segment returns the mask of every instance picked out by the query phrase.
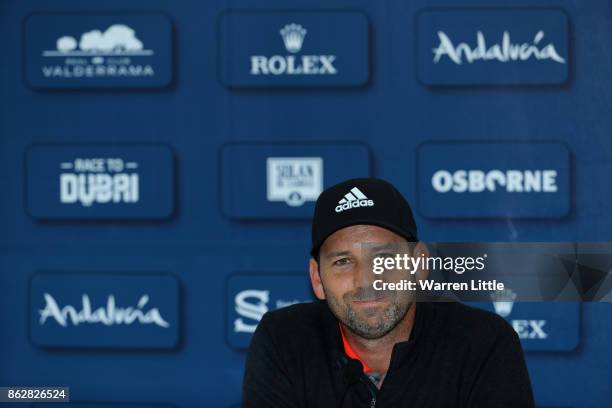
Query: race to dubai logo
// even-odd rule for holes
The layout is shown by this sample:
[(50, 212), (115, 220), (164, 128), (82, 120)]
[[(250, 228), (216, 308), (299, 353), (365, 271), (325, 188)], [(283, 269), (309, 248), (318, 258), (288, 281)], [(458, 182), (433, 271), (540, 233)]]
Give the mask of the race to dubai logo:
[(323, 159), (320, 157), (269, 157), (267, 160), (267, 200), (272, 202), (281, 201), (292, 207), (302, 206), (307, 201), (316, 201), (323, 188)]
[[(250, 58), (250, 75), (334, 75), (339, 72), (334, 64), (337, 55), (326, 55), (274, 55), (269, 57), (262, 55), (252, 55)], [(294, 23), (290, 23), (281, 28), (279, 32), (286, 50), (289, 54), (298, 54), (301, 50), (308, 30), (301, 25)]]
[(43, 50), (42, 57), (45, 62), (42, 66), (42, 73), (45, 78), (77, 78), (84, 77), (88, 78), (111, 77), (153, 77), (156, 73), (150, 59), (154, 54), (153, 49), (147, 49), (137, 35), (134, 29), (124, 24), (113, 24), (103, 31), (96, 29), (82, 33), (79, 39), (69, 35), (64, 35), (56, 39), (55, 49)]
[(84, 207), (89, 207), (93, 204), (120, 203), (133, 204), (139, 202), (140, 191), (139, 187), (140, 183), (139, 174), (137, 170), (139, 166), (137, 161), (125, 161), (119, 157), (112, 158), (92, 157), (82, 158), (78, 157), (71, 161), (64, 161), (60, 163), (59, 185), (60, 189), (59, 194), (61, 204), (79, 204)]
[(75, 326), (82, 324), (101, 324), (105, 326), (125, 325), (129, 326), (135, 323), (146, 325), (151, 324), (164, 328), (169, 328), (170, 324), (163, 318), (158, 308), (145, 309), (149, 300), (149, 295), (143, 294), (139, 299), (136, 306), (120, 307), (116, 304), (115, 296), (112, 294), (108, 295), (106, 305), (94, 309), (88, 294), (82, 294), (80, 308), (69, 304), (60, 306), (54, 297), (48, 293), (44, 293), (45, 307), (39, 310), (40, 317), (39, 324), (44, 325), (48, 319), (52, 319), (62, 327)]
[(506, 63), (515, 61), (542, 60), (550, 60), (560, 64), (566, 64), (566, 59), (560, 55), (553, 43), (544, 41), (545, 32), (542, 30), (537, 31), (531, 43), (527, 42), (519, 43), (512, 41), (510, 33), (506, 31), (503, 32), (500, 43), (488, 42), (481, 30), (476, 31), (476, 44), (471, 44), (464, 42), (459, 42), (455, 44), (448, 34), (442, 30), (437, 32), (439, 42), (438, 46), (433, 49), (433, 62), (437, 64), (445, 57), (453, 63), (457, 65), (461, 65), (465, 62), (471, 64), (480, 61), (495, 61)]

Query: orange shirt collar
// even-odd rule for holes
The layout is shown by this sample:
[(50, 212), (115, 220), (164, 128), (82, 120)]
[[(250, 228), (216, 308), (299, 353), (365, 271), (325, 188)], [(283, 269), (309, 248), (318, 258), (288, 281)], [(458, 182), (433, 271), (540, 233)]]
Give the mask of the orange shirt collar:
[(339, 321), (338, 322), (342, 338), (345, 354), (350, 358), (359, 360), (363, 366), (364, 372), (370, 372), (374, 370), (368, 366), (360, 357), (356, 354), (350, 345), (343, 331), (342, 326)]

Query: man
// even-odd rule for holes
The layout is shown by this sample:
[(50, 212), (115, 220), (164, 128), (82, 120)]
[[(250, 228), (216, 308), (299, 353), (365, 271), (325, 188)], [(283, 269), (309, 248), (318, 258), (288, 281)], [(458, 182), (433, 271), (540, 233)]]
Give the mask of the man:
[[(253, 336), (246, 363), (243, 388), (243, 405), (247, 407), (484, 407), (530, 408), (534, 406), (532, 391), (519, 340), (512, 328), (500, 316), (453, 302), (416, 302), (410, 291), (380, 291), (373, 288), (373, 281), (382, 277), (372, 272), (372, 257), (392, 256), (398, 246), (409, 246), (415, 256), (428, 251), (417, 238), (417, 230), (409, 204), (391, 184), (379, 179), (352, 179), (333, 186), (322, 193), (316, 203), (312, 229), (312, 247), (310, 265), (310, 279), (315, 294), (319, 300), (308, 304), (299, 304), (266, 313)], [(385, 281), (396, 281), (402, 277), (424, 278), (428, 271), (420, 270), (413, 276), (407, 271), (384, 272)]]

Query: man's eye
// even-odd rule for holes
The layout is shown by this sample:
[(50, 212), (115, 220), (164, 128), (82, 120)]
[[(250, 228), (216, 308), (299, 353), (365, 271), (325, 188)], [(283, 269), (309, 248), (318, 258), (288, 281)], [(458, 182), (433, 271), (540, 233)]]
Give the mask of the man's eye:
[(332, 264), (339, 266), (346, 265), (350, 263), (350, 259), (348, 258), (342, 258), (337, 260)]

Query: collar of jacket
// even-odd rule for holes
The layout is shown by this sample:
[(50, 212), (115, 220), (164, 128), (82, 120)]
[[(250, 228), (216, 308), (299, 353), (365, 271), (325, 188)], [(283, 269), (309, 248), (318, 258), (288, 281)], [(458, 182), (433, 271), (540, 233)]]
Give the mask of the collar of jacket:
[[(409, 337), (406, 341), (399, 342), (394, 345), (389, 368), (387, 372), (387, 378), (391, 371), (395, 370), (409, 364), (416, 355), (415, 350), (425, 334), (426, 323), (431, 317), (432, 312), (431, 305), (427, 302), (416, 302), (412, 307), (416, 306), (415, 321)], [(330, 362), (337, 370), (343, 366), (338, 364), (341, 356), (347, 357), (344, 350), (341, 333), (338, 325), (338, 321), (329, 308), (326, 301), (318, 301), (324, 310), (324, 321), (322, 325), (325, 331), (326, 343), (328, 347), (329, 353), (328, 357)]]

